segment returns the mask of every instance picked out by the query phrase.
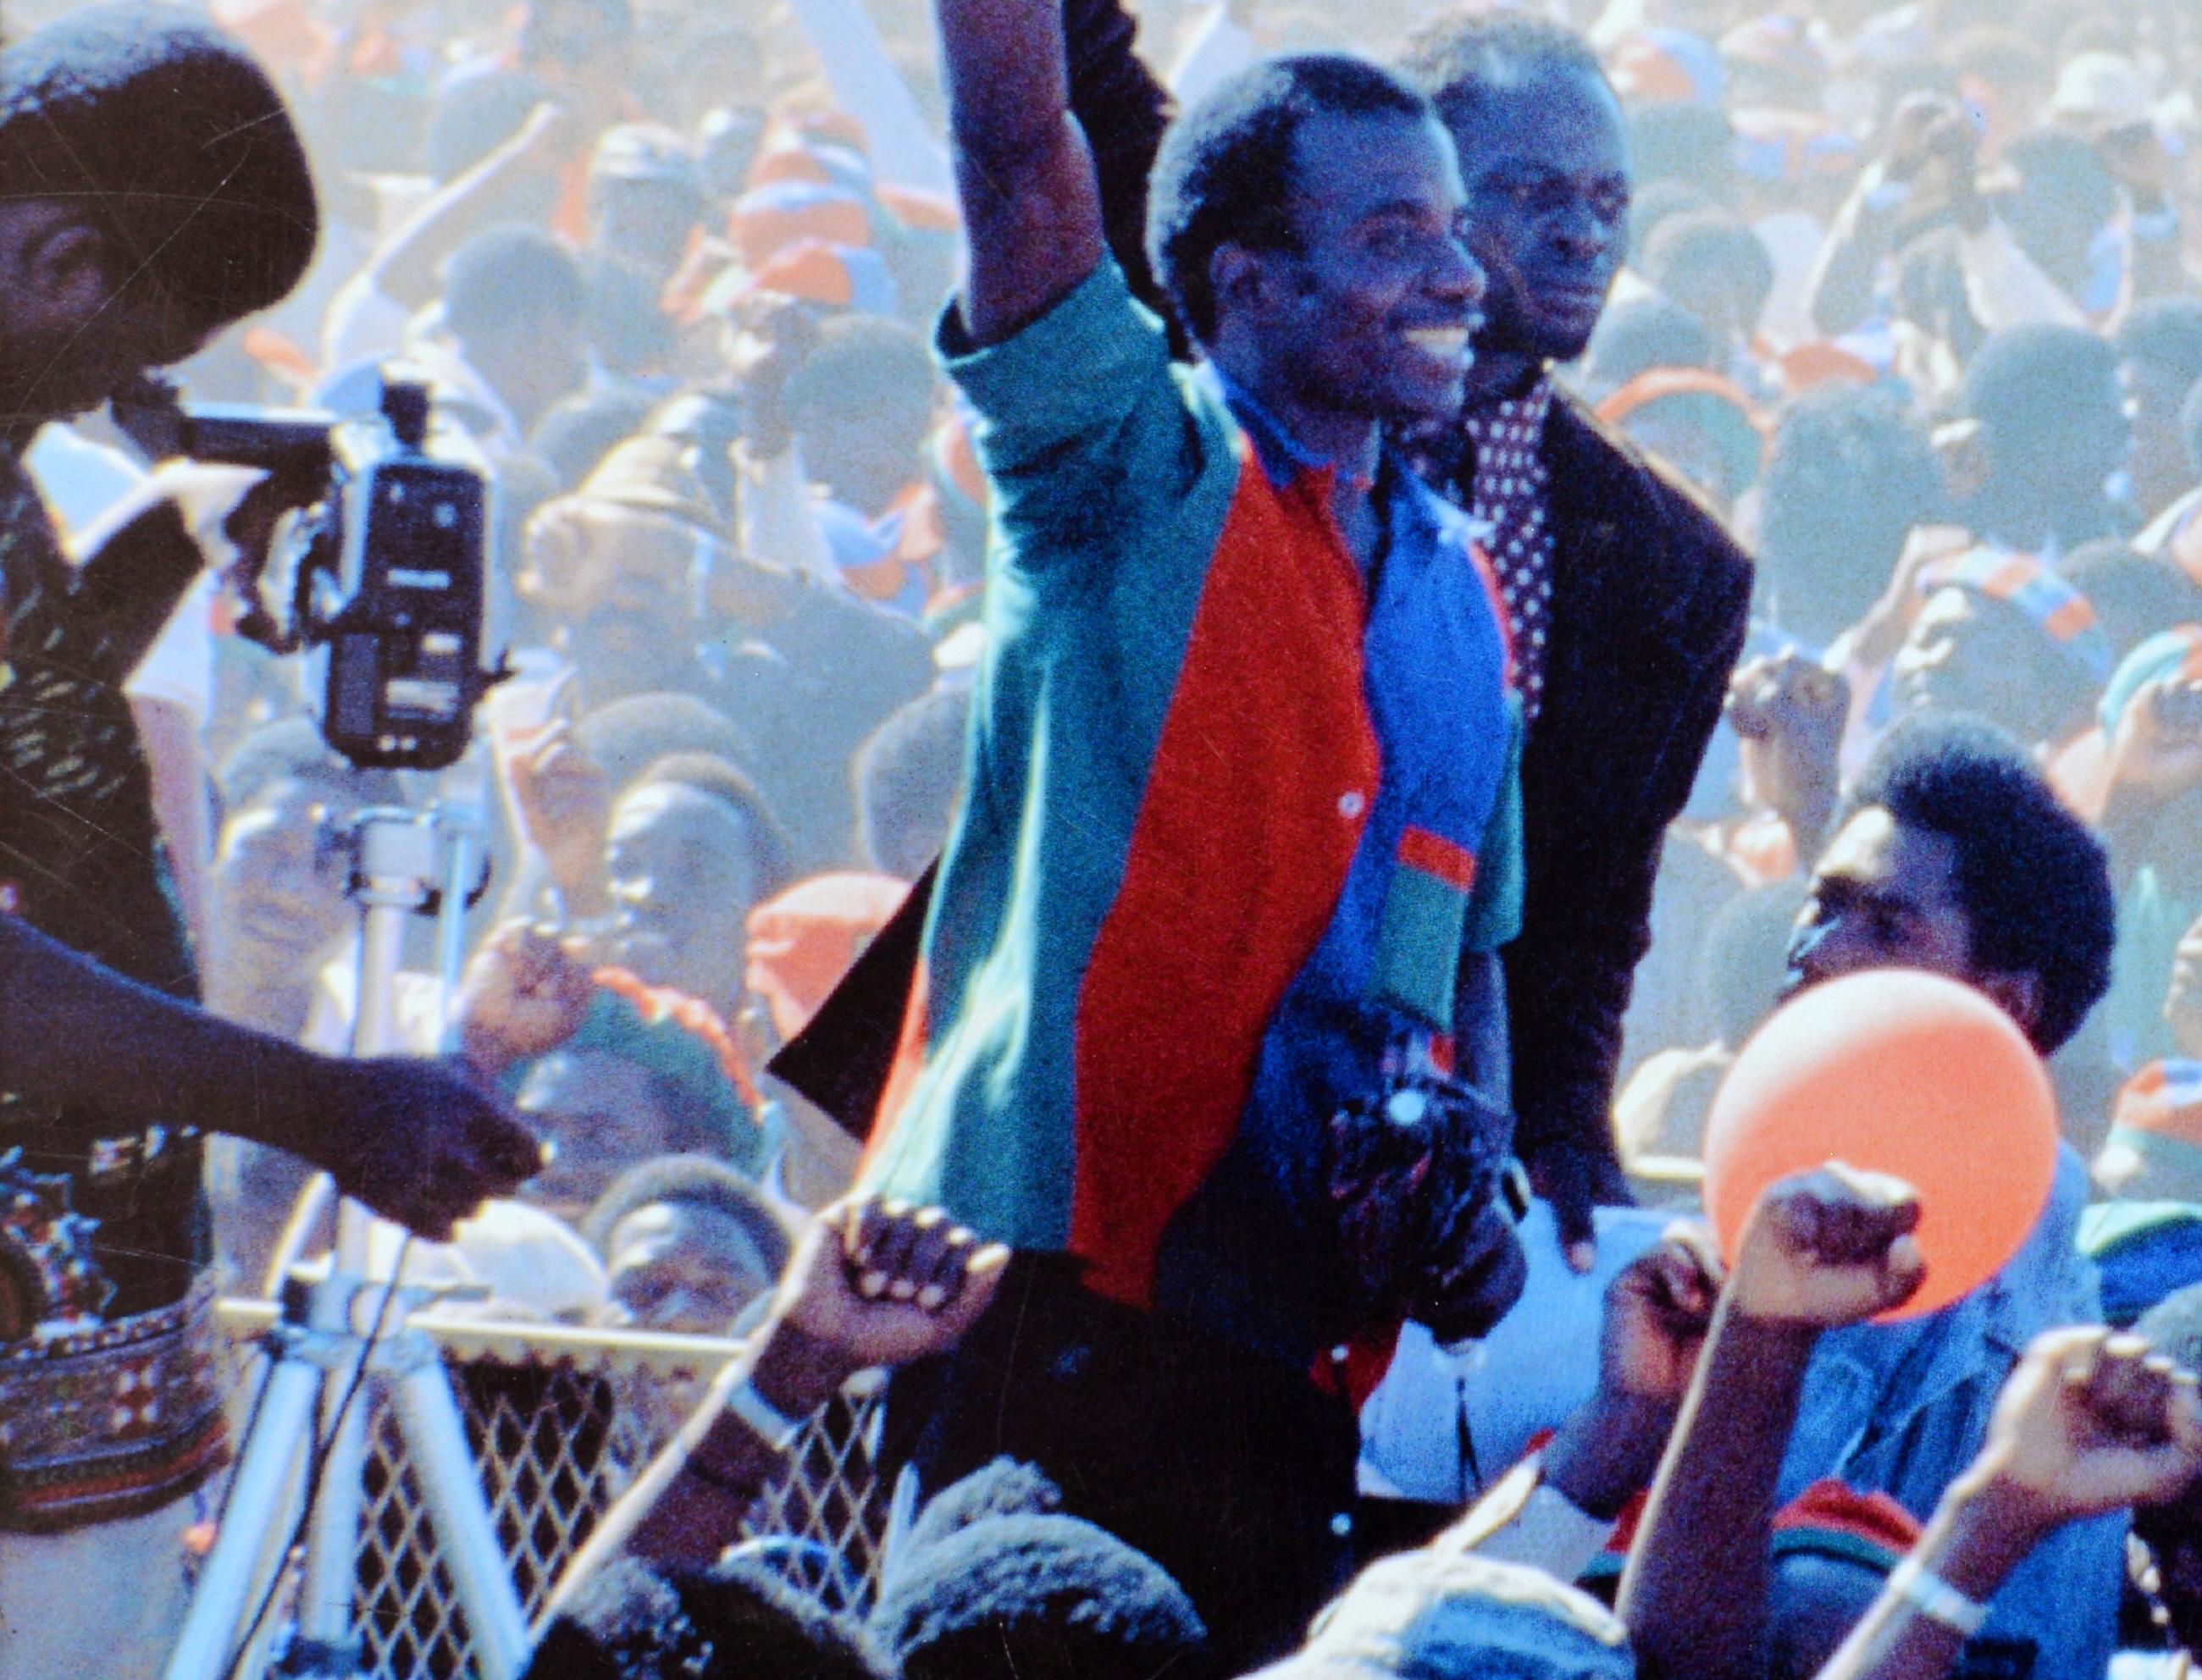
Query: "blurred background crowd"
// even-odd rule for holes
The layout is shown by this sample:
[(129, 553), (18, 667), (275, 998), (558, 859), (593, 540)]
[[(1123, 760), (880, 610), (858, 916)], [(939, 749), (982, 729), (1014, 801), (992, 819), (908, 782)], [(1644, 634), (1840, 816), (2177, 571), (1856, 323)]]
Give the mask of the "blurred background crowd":
[[(932, 19), (914, 0), (215, 0), (212, 14), (275, 74), (301, 120), (324, 206), (319, 257), (297, 292), (175, 370), (188, 397), (367, 412), (386, 361), (422, 370), (445, 420), (473, 434), (496, 484), (489, 637), (520, 672), (488, 700), (473, 781), (497, 866), (462, 988), (465, 1049), (559, 1145), (554, 1166), (422, 1263), (488, 1286), (500, 1314), (723, 1332), (780, 1271), (798, 1218), (847, 1188), (857, 1143), (764, 1071), (939, 850), (959, 791), (980, 614), (986, 489), (927, 339), (959, 261)], [(1614, 1111), (1623, 1158), (1647, 1199), (1682, 1202), (1718, 1078), (1774, 1003), (1806, 879), (1846, 788), (1895, 719), (1918, 710), (1981, 714), (2027, 745), (2112, 857), (2119, 933), (2108, 998), (2055, 1058), (2066, 1136), (2114, 1189), (2146, 1165), (2164, 1202), (2202, 1202), (2202, 1159), (2135, 1154), (2133, 1132), (2202, 1146), (2202, 5), (2078, 0), (1618, 0), (1546, 9), (1592, 41), (1623, 101), (1631, 152), (1630, 257), (1585, 357), (1561, 377), (1713, 507), (1759, 563), (1751, 644), (1688, 809), (1670, 831)], [(232, 632), (236, 607), (208, 587), (190, 596), (132, 685), (211, 1006), (239, 1022), (334, 1049), (352, 1018), (356, 927), (330, 831), (362, 807), (433, 791), (350, 769), (321, 743), (294, 669)], [(1182, 105), (1264, 53), (1336, 48), (1389, 59), (1434, 9), (1419, 0), (1321, 7), (1298, 0), (1145, 0), (1139, 45)], [(257, 1286), (306, 1168), (225, 1137), (211, 1174), (218, 1244), (238, 1287)], [(87, 532), (149, 467), (103, 417), (45, 429), (27, 461), (69, 532)], [(2019, 848), (1964, 883), (1973, 924), (2054, 944), (2058, 910)], [(433, 1040), (425, 929), (400, 1013)], [(26, 29), (67, 9), (26, 0), (10, 21)]]

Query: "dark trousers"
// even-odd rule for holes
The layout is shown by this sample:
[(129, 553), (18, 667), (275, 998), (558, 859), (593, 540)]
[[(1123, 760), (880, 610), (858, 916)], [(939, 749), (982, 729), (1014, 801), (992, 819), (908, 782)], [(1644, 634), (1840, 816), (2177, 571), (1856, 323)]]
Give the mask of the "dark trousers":
[(1239, 1674), (1298, 1648), (1312, 1616), (1343, 1585), (1349, 1569), (1357, 1421), (1349, 1404), (1313, 1389), (1304, 1372), (1246, 1353), (1179, 1321), (1129, 1309), (1080, 1289), (1060, 1259), (1018, 1256), (986, 1313), (952, 1354), (898, 1372), (889, 1387), (883, 1450), (890, 1476), (905, 1462), (915, 1469), (925, 1498), (1002, 1455), (1036, 1465), (1062, 1488), (1065, 1512), (1092, 1522), (1151, 1558), (1183, 1585), (1209, 1628), (1220, 1674)]

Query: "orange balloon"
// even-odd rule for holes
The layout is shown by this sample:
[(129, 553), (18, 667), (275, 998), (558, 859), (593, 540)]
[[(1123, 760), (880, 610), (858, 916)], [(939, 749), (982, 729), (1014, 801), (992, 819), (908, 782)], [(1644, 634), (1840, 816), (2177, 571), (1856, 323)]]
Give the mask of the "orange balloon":
[(1775, 1180), (1835, 1160), (1898, 1177), (1915, 1187), (1922, 1203), (1917, 1239), (1926, 1263), (1925, 1280), (1913, 1299), (1886, 1319), (1920, 1316), (1958, 1300), (2002, 1268), (2021, 1248), (2046, 1206), (2056, 1172), (2058, 1132), (2053, 1095), (2041, 1060), (2014, 1022), (1982, 994), (1945, 977), (1911, 970), (1874, 970), (1816, 985), (1777, 1011), (1745, 1047), (1714, 1100), (1705, 1139), (1704, 1202), (1728, 1261), (1733, 1263), (1744, 1220), (1762, 1192)]

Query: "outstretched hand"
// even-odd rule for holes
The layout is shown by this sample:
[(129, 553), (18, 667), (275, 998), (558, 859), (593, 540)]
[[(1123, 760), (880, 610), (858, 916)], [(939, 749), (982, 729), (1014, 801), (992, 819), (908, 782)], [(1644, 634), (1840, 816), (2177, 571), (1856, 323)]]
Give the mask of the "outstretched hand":
[(522, 737), (497, 738), (498, 761), (515, 819), (527, 841), (540, 852), (553, 879), (575, 914), (591, 914), (601, 908), (604, 846), (613, 798), (608, 773), (574, 735), (570, 723), (562, 718)]
[(1729, 1286), (1734, 1309), (1746, 1318), (1827, 1329), (1860, 1322), (1899, 1306), (1916, 1291), (1924, 1277), (1924, 1260), (1914, 1235), (1921, 1213), (1915, 1191), (1901, 1180), (1831, 1162), (1824, 1167), (1779, 1180), (1766, 1190), (1746, 1221)]
[(966, 1331), (993, 1297), (1010, 1251), (983, 1242), (935, 1210), (853, 1195), (818, 1213), (799, 1241), (764, 1322), (751, 1339), (751, 1358), (732, 1360), (715, 1382), (713, 1393), (600, 1523), (555, 1590), (545, 1618), (568, 1607), (592, 1573), (628, 1546), (650, 1558), (704, 1565), (739, 1536), (739, 1516), (780, 1466), (785, 1443), (768, 1442), (725, 1404), (731, 1389), (745, 1383), (786, 1419), (803, 1419), (829, 1401), (847, 1378), (867, 1367), (897, 1365), (945, 1350)]
[(2044, 1532), (2063, 1523), (2171, 1499), (2202, 1472), (2202, 1407), (2198, 1407), (2195, 1377), (2152, 1351), (2141, 1338), (2093, 1326), (2054, 1330), (2036, 1339), (2004, 1386), (1992, 1419), (1987, 1443), (1968, 1478), (2018, 1522)]
[(1618, 1401), (1662, 1409), (1671, 1416), (1686, 1395), (1710, 1327), (1724, 1273), (1711, 1232), (1696, 1221), (1679, 1221), (1658, 1242), (1617, 1274), (1606, 1289), (1600, 1342), (1599, 1392)]
[(339, 1190), (427, 1239), (447, 1242), (456, 1222), (470, 1215), (486, 1198), (509, 1194), (534, 1175), (542, 1165), (541, 1145), (536, 1136), (498, 1101), (448, 1064), (403, 1057), (333, 1061), (323, 1108), (328, 1125), (314, 1147), (299, 1151), (331, 1174)]
[(515, 1062), (545, 1055), (573, 1037), (581, 1027), (595, 996), (593, 971), (581, 957), (579, 945), (517, 921), (498, 930), (469, 962), (462, 984), (459, 1012), (461, 1041), (468, 1062), (484, 1075), (495, 1078)]
[(1753, 795), (1788, 824), (1801, 854), (1810, 854), (1824, 832), (1836, 805), (1840, 778), (1840, 752), (1850, 709), (1849, 684), (1841, 675), (1796, 652), (1754, 658), (1741, 666), (1732, 680), (1725, 707), (1728, 720), (1740, 738), (1743, 768)]
[(738, 322), (732, 358), (742, 383), (747, 443), (756, 457), (768, 460), (783, 452), (794, 441), (793, 422), (786, 405), (788, 385), (818, 349), (821, 335), (815, 313), (805, 303), (763, 294), (751, 303)]
[(1722, 1267), (1710, 1232), (1697, 1221), (1681, 1221), (1669, 1229), (1660, 1242), (1617, 1273), (1605, 1291), (1597, 1386), (1591, 1399), (1561, 1426), (1546, 1454), (1546, 1470), (1551, 1484), (1579, 1508), (1601, 1517), (1614, 1517), (1648, 1483), (1666, 1448), (1711, 1325), (1721, 1286)]

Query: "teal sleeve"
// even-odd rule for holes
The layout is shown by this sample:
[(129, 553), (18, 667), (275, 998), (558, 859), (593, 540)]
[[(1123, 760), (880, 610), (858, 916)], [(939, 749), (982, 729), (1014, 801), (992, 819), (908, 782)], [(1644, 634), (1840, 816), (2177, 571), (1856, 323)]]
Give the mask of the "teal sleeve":
[(1030, 576), (1082, 572), (1112, 558), (1117, 561), (1186, 500), (1222, 434), (1212, 419), (1204, 425), (1171, 362), (1163, 324), (1133, 298), (1114, 260), (1105, 258), (1088, 279), (1010, 338), (979, 348), (970, 344), (953, 303), (942, 316), (936, 341), (939, 359), (974, 412), (972, 445), (989, 481), (993, 563)]
[(1477, 871), (1461, 943), (1466, 951), (1493, 952), (1511, 942), (1521, 931), (1526, 885), (1520, 770), (1525, 729), (1518, 696), (1509, 696), (1509, 744), (1497, 796), (1477, 857)]

